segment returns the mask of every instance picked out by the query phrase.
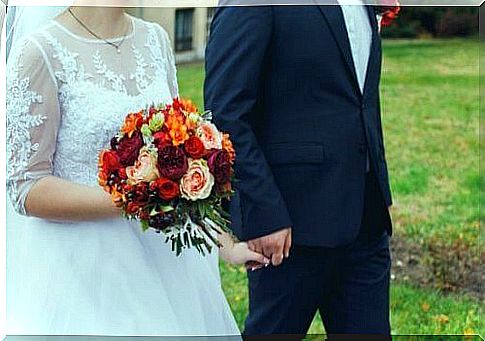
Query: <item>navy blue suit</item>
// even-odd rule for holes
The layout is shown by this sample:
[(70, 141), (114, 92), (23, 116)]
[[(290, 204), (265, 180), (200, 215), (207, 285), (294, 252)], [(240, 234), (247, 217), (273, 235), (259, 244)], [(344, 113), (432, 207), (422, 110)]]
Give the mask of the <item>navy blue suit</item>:
[[(342, 12), (339, 6), (316, 6), (301, 6), (222, 7), (216, 11), (206, 52), (205, 107), (213, 112), (216, 124), (223, 130), (230, 133), (236, 150), (236, 194), (230, 204), (234, 231), (242, 241), (264, 236), (286, 227), (292, 227), (293, 245), (292, 256), (280, 267), (261, 270), (249, 274), (250, 286), (250, 314), (246, 323), (246, 334), (304, 333), (317, 309), (329, 311), (323, 315), (336, 317), (345, 314), (358, 319), (372, 313), (378, 322), (366, 317), (352, 329), (340, 318), (340, 324), (330, 323), (331, 317), (325, 318), (327, 330), (337, 332), (388, 333), (389, 323), (384, 316), (388, 308), (388, 273), (390, 262), (388, 251), (388, 237), (391, 233), (391, 224), (387, 209), (391, 201), (380, 114), (379, 85), (381, 69), (381, 47), (373, 7), (368, 7), (373, 33), (371, 51), (364, 92), (360, 92)], [(375, 278), (368, 278), (376, 290), (382, 291), (382, 300), (375, 298), (375, 311), (361, 311), (359, 315), (348, 315), (352, 307), (344, 307), (341, 315), (324, 303), (328, 295), (338, 297), (328, 284), (342, 278), (337, 290), (345, 290), (344, 295), (365, 290), (358, 290), (359, 279), (365, 269), (355, 267), (353, 262), (358, 258), (381, 279), (378, 286)], [(311, 273), (315, 280), (313, 285), (303, 283), (300, 279)], [(366, 170), (367, 156), (370, 162), (370, 173)], [(293, 296), (289, 288), (295, 289), (299, 288)], [(353, 297), (365, 303), (365, 298)], [(358, 283), (352, 288), (351, 279)]]

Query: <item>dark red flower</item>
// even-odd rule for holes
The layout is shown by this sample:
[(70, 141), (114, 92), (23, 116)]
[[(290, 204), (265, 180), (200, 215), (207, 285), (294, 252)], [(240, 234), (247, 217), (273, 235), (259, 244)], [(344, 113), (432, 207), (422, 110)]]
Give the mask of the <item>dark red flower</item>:
[(160, 213), (160, 214), (153, 216), (152, 215), (149, 219), (149, 225), (154, 228), (162, 231), (174, 224), (175, 220), (173, 215), (170, 213)]
[(230, 181), (232, 173), (231, 158), (229, 153), (225, 150), (219, 150), (212, 152), (208, 159), (208, 166), (215, 179), (217, 184), (225, 184)]
[(140, 207), (139, 205), (133, 202), (129, 202), (126, 206), (125, 210), (127, 211), (125, 212), (131, 215), (137, 214), (138, 210), (139, 212)]
[(145, 210), (141, 210), (138, 214), (138, 218), (141, 220), (149, 220), (150, 216), (150, 212)]
[(216, 184), (216, 192), (221, 195), (224, 196), (230, 197), (230, 196), (232, 192), (232, 185), (230, 181), (226, 182), (228, 183), (220, 184)]
[(154, 141), (155, 146), (159, 149), (160, 149), (167, 145), (171, 145), (171, 142), (172, 140), (170, 136), (166, 131), (163, 130), (158, 132), (153, 135)]
[(159, 178), (150, 184), (150, 190), (156, 192), (160, 198), (169, 201), (178, 197), (180, 193), (178, 183), (175, 182), (169, 179), (163, 178)]
[(186, 156), (184, 152), (179, 148), (171, 145), (167, 145), (158, 150), (158, 159), (159, 171), (161, 176), (175, 181), (179, 180), (186, 172), (188, 168), (188, 161)]
[(203, 157), (207, 152), (205, 147), (201, 139), (196, 136), (192, 136), (187, 140), (186, 140), (184, 144), (184, 148), (187, 154), (191, 157), (195, 159), (198, 159)]
[(138, 158), (139, 153), (144, 144), (141, 132), (135, 131), (131, 137), (125, 136), (118, 142), (115, 149), (118, 156), (122, 165), (125, 167), (134, 165), (135, 162)]
[(128, 199), (132, 202), (136, 203), (137, 205), (142, 206), (148, 203), (150, 199), (149, 195), (148, 186), (146, 183), (141, 182), (140, 184), (134, 185), (132, 189), (129, 194)]

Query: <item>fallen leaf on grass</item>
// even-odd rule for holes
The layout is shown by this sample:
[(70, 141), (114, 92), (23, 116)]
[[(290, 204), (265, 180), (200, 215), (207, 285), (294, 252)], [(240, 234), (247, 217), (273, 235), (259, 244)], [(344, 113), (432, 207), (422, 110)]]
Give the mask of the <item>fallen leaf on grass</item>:
[(438, 315), (434, 317), (436, 321), (442, 324), (443, 324), (449, 323), (449, 317), (447, 315), (441, 314), (439, 315)]
[(421, 307), (423, 308), (421, 309), (425, 312), (428, 312), (430, 309), (430, 305), (428, 303), (424, 302)]

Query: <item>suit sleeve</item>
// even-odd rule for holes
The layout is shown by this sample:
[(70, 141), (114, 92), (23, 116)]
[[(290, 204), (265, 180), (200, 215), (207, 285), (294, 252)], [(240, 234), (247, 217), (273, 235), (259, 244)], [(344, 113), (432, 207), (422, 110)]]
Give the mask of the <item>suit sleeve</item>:
[(269, 45), (272, 33), (272, 7), (258, 7), (222, 7), (217, 10), (212, 23), (211, 34), (206, 51), (206, 76), (204, 93), (206, 109), (212, 111), (216, 124), (221, 130), (230, 134), (236, 151), (236, 159), (235, 168), (237, 181), (236, 188), (239, 201), (242, 224), (238, 235), (243, 241), (260, 237), (288, 227), (292, 225), (287, 208), (256, 137), (255, 131), (251, 123), (256, 116), (259, 120), (264, 113), (259, 110), (257, 104)]

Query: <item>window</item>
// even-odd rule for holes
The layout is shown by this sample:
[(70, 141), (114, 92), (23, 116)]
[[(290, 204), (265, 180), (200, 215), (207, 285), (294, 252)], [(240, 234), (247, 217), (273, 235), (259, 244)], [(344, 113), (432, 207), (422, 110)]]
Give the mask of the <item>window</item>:
[(193, 38), (193, 23), (194, 9), (193, 8), (189, 9), (182, 9), (176, 10), (175, 35), (175, 51), (178, 52), (192, 50)]

